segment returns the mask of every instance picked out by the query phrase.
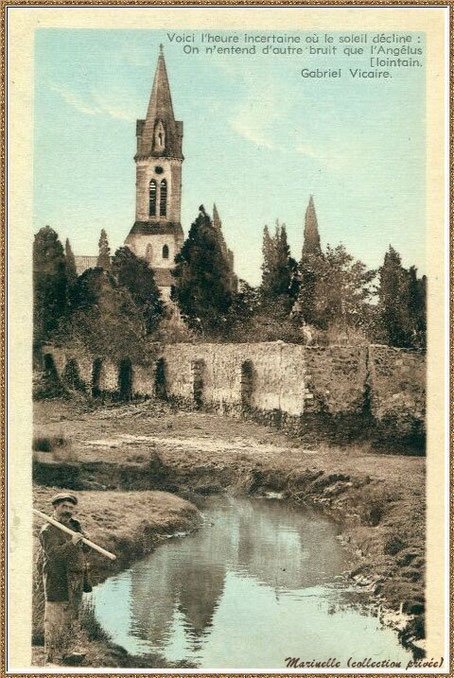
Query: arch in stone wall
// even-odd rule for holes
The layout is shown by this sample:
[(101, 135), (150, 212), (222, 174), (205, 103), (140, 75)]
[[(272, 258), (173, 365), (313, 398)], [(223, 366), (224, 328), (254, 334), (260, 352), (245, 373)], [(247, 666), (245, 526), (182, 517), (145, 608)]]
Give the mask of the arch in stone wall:
[(71, 388), (75, 390), (84, 391), (86, 390), (84, 381), (82, 379), (80, 373), (79, 365), (75, 357), (67, 359), (63, 372), (62, 377), (64, 382)]
[(104, 362), (102, 358), (97, 358), (93, 360), (92, 373), (92, 381), (91, 386), (92, 396), (96, 398), (102, 396), (102, 381)]
[(124, 401), (132, 400), (133, 394), (133, 372), (132, 363), (130, 358), (123, 358), (120, 362), (118, 368), (118, 383), (120, 399)]
[(47, 378), (53, 381), (57, 382), (60, 380), (57, 368), (55, 363), (54, 356), (50, 353), (45, 353), (43, 356), (43, 366), (44, 372)]
[(167, 367), (166, 362), (164, 358), (159, 358), (156, 363), (155, 372), (154, 387), (155, 395), (159, 398), (165, 400), (167, 399)]
[(192, 361), (193, 391), (193, 398), (196, 409), (200, 409), (203, 405), (204, 397), (205, 380), (206, 366), (204, 359), (198, 359), (193, 361)]
[(246, 410), (251, 409), (252, 405), (252, 400), (254, 389), (254, 368), (251, 360), (242, 361), (241, 368), (241, 404), (243, 409)]

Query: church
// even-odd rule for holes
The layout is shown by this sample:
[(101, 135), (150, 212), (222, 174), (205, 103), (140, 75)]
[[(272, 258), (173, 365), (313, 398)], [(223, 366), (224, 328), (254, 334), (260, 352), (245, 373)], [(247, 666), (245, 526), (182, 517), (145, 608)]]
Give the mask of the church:
[[(171, 286), (173, 282), (171, 271), (174, 266), (174, 260), (184, 243), (184, 235), (181, 223), (182, 165), (184, 158), (182, 150), (183, 134), (183, 122), (175, 119), (169, 83), (162, 45), (161, 44), (146, 117), (136, 121), (137, 148), (134, 158), (136, 166), (136, 186), (135, 221), (124, 242), (137, 256), (145, 259), (153, 270), (157, 284), (165, 301), (170, 299)], [(215, 204), (213, 210), (213, 226), (219, 230), (222, 247), (232, 272), (232, 291), (237, 288), (237, 278), (233, 273), (233, 253), (227, 247), (222, 234), (222, 223)], [(86, 257), (75, 257), (78, 275), (90, 267), (96, 266), (97, 257)]]

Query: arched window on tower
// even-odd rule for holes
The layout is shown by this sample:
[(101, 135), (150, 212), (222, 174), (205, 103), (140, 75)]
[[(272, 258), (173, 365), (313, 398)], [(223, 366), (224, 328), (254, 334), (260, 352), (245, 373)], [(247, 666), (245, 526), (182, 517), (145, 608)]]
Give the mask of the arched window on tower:
[(151, 263), (153, 258), (153, 252), (152, 245), (150, 244), (148, 244), (146, 250), (145, 258), (148, 263)]
[(156, 216), (157, 193), (157, 183), (155, 179), (152, 179), (149, 184), (149, 216)]
[(165, 244), (162, 249), (162, 258), (164, 259), (168, 259), (169, 257), (169, 248), (167, 244)]
[(167, 212), (167, 183), (166, 179), (163, 179), (160, 184), (160, 216), (166, 216)]

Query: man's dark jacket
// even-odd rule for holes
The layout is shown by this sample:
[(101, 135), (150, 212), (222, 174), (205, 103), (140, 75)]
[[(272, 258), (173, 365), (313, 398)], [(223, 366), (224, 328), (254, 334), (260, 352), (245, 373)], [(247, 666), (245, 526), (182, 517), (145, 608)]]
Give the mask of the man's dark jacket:
[[(42, 567), (45, 597), (47, 601), (52, 602), (69, 601), (72, 583), (82, 582), (85, 568), (85, 558), (83, 550), (87, 548), (74, 545), (71, 540), (71, 536), (47, 522), (41, 529), (39, 537), (43, 553)], [(73, 531), (84, 534), (80, 524), (76, 519), (71, 518), (66, 525)]]

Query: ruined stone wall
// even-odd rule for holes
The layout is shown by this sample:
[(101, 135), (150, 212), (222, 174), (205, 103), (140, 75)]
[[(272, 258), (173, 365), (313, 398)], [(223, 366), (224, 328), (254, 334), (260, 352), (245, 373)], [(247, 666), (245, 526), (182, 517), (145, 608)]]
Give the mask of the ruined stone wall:
[[(154, 358), (145, 356), (142, 364), (132, 364), (132, 393), (138, 396), (155, 397), (159, 393), (191, 407), (206, 407), (220, 412), (246, 414), (266, 423), (275, 423), (295, 434), (316, 436), (322, 432), (329, 433), (333, 439), (346, 441), (360, 437), (394, 438), (409, 444), (421, 445), (424, 439), (425, 425), (425, 358), (422, 353), (381, 346), (349, 346), (307, 347), (278, 341), (252, 344), (177, 344), (153, 347)], [(68, 359), (77, 360), (80, 376), (89, 392), (93, 385), (93, 358), (79, 350), (48, 347), (46, 351), (52, 354), (57, 372), (62, 376)], [(103, 359), (98, 386), (100, 393), (119, 392), (119, 366)], [(161, 379), (163, 390), (157, 387), (158, 373)]]
[(369, 359), (368, 366), (371, 408), (372, 415), (379, 428), (408, 439), (425, 435), (425, 408), (426, 365), (424, 357), (419, 352), (400, 349), (379, 345), (370, 345), (368, 355)]
[(220, 411), (235, 409), (242, 406), (242, 365), (247, 362), (252, 363), (251, 409), (267, 411), (278, 410), (294, 415), (300, 415), (304, 408), (305, 380), (304, 347), (276, 342), (271, 343), (241, 344), (181, 344), (169, 345), (163, 348), (162, 355), (166, 364), (166, 381), (169, 394), (179, 399), (188, 400), (193, 399), (194, 377), (197, 362), (202, 363), (203, 399), (206, 404), (217, 407)]
[(310, 347), (306, 348), (304, 356), (306, 367), (306, 392), (305, 399), (307, 411), (336, 415), (350, 413), (360, 413), (364, 410), (365, 388), (367, 377), (367, 346), (334, 346), (325, 348)]

